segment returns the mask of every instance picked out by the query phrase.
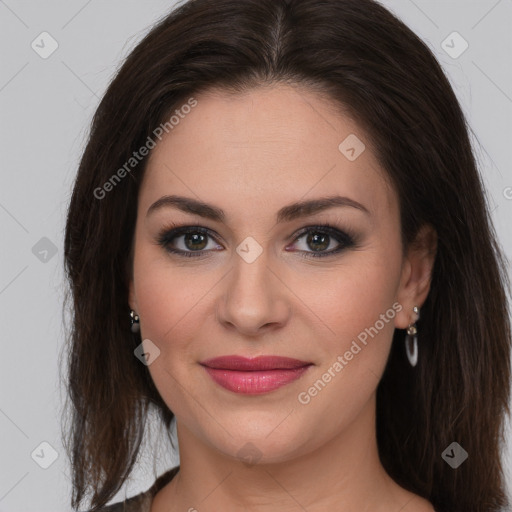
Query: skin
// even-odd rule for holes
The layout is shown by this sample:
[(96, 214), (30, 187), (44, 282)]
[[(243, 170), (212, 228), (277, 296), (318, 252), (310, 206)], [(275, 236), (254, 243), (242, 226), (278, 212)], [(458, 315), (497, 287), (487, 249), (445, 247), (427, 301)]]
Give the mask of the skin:
[[(427, 227), (418, 234), (418, 246), (402, 254), (398, 200), (395, 191), (389, 187), (364, 132), (354, 121), (334, 110), (332, 103), (308, 90), (281, 84), (253, 89), (235, 96), (219, 90), (197, 95), (198, 105), (152, 149), (139, 195), (129, 304), (140, 315), (141, 337), (157, 346), (161, 354), (147, 367), (165, 403), (176, 415), (181, 467), (177, 476), (156, 495), (150, 512), (239, 510), (264, 511), (324, 511), (421, 512), (434, 510), (427, 501), (401, 488), (388, 476), (379, 461), (375, 428), (376, 389), (386, 364), (395, 328), (404, 329), (416, 320), (412, 306), (421, 307), (428, 295), (436, 245), (435, 231)], [(233, 354), (247, 356), (282, 355), (314, 363), (301, 378), (272, 392), (254, 396), (232, 393), (216, 384), (199, 363), (207, 358)], [(307, 405), (298, 402), (298, 394), (308, 390), (349, 347), (357, 335), (374, 324), (396, 302), (403, 307)], [(198, 246), (204, 253), (198, 258), (172, 255), (156, 241), (169, 222), (208, 228), (214, 233)], [(357, 236), (357, 245), (325, 258), (310, 257), (317, 246), (297, 234), (302, 227), (327, 223)], [(289, 203), (334, 195), (348, 196), (368, 209), (369, 214), (350, 206), (336, 207), (276, 225), (275, 213)], [(162, 196), (173, 194), (200, 200), (225, 210), (225, 222), (214, 221), (166, 206), (147, 215), (148, 208)], [(367, 145), (355, 161), (349, 161), (337, 147), (351, 133)], [(248, 235), (258, 241), (263, 253), (249, 264), (235, 250)], [(250, 441), (259, 455), (247, 464), (238, 452)], [(195, 248), (178, 235), (171, 246), (190, 252)], [(333, 237), (324, 253), (340, 246)]]

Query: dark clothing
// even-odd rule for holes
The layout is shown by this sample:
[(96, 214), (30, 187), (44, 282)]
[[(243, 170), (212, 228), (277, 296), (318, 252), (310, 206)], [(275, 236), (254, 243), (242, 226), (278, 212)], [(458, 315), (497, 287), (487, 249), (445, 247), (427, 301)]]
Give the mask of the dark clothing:
[(179, 470), (179, 466), (174, 468), (161, 475), (148, 490), (126, 499), (124, 501), (111, 504), (100, 509), (96, 512), (150, 512), (151, 505), (154, 497), (160, 489), (161, 489), (168, 483), (169, 483)]

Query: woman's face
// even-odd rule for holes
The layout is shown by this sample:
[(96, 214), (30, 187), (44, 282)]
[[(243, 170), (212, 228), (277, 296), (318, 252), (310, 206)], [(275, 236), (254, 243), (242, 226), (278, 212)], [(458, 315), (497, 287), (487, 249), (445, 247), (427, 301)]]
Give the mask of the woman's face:
[[(395, 327), (405, 328), (410, 321), (413, 304), (407, 300), (405, 261), (402, 257), (398, 202), (394, 191), (390, 189), (360, 127), (338, 113), (325, 100), (306, 90), (283, 85), (252, 90), (244, 95), (208, 94), (196, 96), (197, 104), (152, 148), (139, 196), (130, 305), (139, 314), (144, 350), (151, 354), (148, 369), (164, 401), (177, 417), (178, 427), (201, 443), (231, 457), (276, 462), (305, 454), (343, 434), (353, 422), (374, 407), (375, 392), (386, 363)], [(223, 356), (277, 356), (301, 361), (294, 370), (272, 359), (263, 370), (242, 371), (233, 361), (218, 361), (217, 369), (208, 368), (203, 362)], [(173, 225), (193, 227), (190, 233), (169, 233)], [(180, 196), (180, 201), (161, 200), (166, 196)], [(314, 206), (319, 199), (335, 198), (330, 202)]]

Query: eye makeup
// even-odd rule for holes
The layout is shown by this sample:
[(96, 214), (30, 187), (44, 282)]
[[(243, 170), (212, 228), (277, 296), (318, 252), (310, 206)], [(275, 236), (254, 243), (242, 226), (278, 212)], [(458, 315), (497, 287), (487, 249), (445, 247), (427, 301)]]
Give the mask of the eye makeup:
[[(179, 257), (205, 257), (211, 252), (222, 250), (222, 246), (218, 241), (219, 237), (211, 229), (196, 225), (169, 223), (158, 234), (155, 241), (168, 253)], [(318, 250), (293, 250), (288, 252), (296, 252), (305, 258), (320, 258), (331, 257), (341, 253), (346, 250), (357, 246), (357, 236), (347, 229), (343, 230), (329, 223), (307, 226), (298, 231), (293, 237), (292, 243), (287, 245), (287, 249), (291, 246), (296, 245), (300, 240), (305, 239), (306, 248), (316, 244)], [(205, 249), (210, 245), (209, 240), (213, 240), (217, 244), (217, 248), (211, 249)], [(330, 247), (334, 243), (338, 244), (335, 248), (327, 251), (322, 249)], [(181, 249), (175, 246), (182, 245)]]

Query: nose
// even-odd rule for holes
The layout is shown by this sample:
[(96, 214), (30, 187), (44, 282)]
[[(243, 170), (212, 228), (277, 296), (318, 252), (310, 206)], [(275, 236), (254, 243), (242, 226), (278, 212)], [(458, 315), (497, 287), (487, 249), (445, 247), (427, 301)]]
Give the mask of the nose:
[(290, 292), (277, 272), (269, 267), (268, 261), (265, 250), (256, 260), (251, 263), (246, 262), (243, 258), (235, 256), (234, 267), (225, 279), (217, 307), (217, 320), (226, 328), (246, 336), (255, 337), (271, 330), (282, 328), (288, 321), (291, 313)]

